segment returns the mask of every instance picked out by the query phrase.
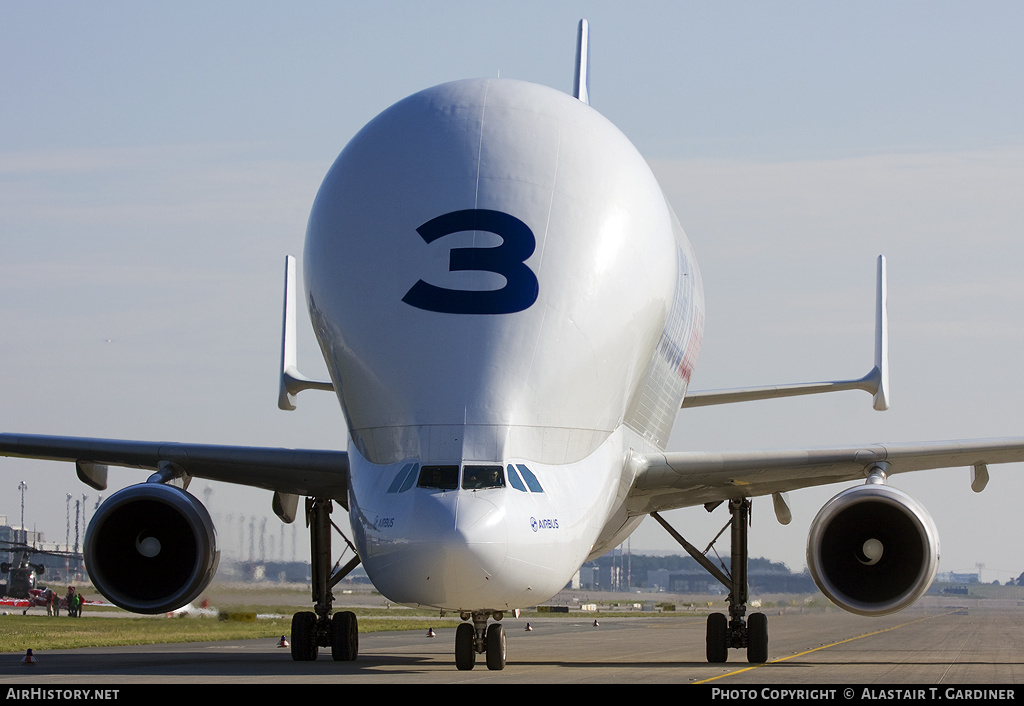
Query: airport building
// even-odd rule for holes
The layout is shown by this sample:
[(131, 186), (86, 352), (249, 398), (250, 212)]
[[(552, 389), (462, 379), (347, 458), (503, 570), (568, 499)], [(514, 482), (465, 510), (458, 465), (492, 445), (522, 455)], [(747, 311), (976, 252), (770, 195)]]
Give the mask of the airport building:
[[(613, 552), (586, 564), (578, 572), (578, 588), (602, 591), (626, 591), (641, 588), (657, 592), (705, 594), (719, 594), (727, 592), (725, 587), (692, 558), (678, 555), (653, 556), (647, 555), (622, 556)], [(785, 564), (761, 558), (750, 559), (748, 567), (748, 583), (751, 590), (761, 593), (808, 593), (817, 591), (809, 572), (793, 573)], [(728, 570), (728, 559), (724, 567)]]
[[(693, 570), (670, 571), (666, 569), (649, 570), (647, 581), (649, 589), (673, 593), (690, 594), (723, 594), (727, 592), (724, 586), (702, 568)], [(748, 571), (748, 583), (750, 590), (760, 593), (808, 593), (818, 591), (808, 573), (795, 574), (786, 570)]]

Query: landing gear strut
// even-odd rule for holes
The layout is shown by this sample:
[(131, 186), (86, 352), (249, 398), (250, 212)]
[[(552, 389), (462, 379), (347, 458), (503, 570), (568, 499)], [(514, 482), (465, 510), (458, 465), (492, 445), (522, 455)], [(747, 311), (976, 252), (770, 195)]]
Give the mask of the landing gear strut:
[(706, 650), (707, 660), (712, 663), (727, 662), (728, 650), (746, 648), (748, 661), (752, 663), (763, 663), (767, 661), (768, 645), (767, 617), (762, 613), (754, 613), (745, 619), (748, 596), (747, 575), (747, 564), (748, 556), (747, 541), (751, 502), (748, 497), (729, 501), (731, 535), (731, 566), (728, 574), (717, 567), (701, 552), (683, 538), (657, 513), (651, 514), (690, 555), (729, 590), (729, 618), (720, 612), (708, 615), (706, 637)]
[(473, 670), (476, 654), (485, 654), (488, 670), (503, 670), (506, 663), (506, 633), (499, 621), (487, 626), (488, 618), (493, 617), (496, 622), (503, 618), (502, 612), (478, 611), (471, 613), (464, 613), (460, 616), (465, 621), (459, 625), (456, 631), (455, 657), (457, 670)]
[(330, 647), (333, 659), (337, 661), (354, 661), (358, 654), (358, 628), (356, 614), (346, 611), (331, 615), (333, 600), (331, 589), (361, 562), (357, 555), (343, 567), (331, 566), (331, 526), (341, 535), (341, 531), (331, 521), (332, 503), (329, 499), (309, 498), (306, 504), (306, 515), (311, 535), (312, 598), (315, 612), (301, 612), (294, 614), (292, 622), (291, 654), (294, 661), (311, 661), (317, 659), (320, 647)]

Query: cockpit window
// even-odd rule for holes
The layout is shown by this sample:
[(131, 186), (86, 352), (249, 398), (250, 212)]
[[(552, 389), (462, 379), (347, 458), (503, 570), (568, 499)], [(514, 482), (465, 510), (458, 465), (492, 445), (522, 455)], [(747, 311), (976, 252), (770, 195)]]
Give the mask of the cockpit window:
[(463, 469), (463, 475), (462, 488), (466, 490), (475, 490), (493, 488), (500, 488), (505, 486), (505, 483), (502, 466), (498, 465), (466, 465)]
[(512, 487), (517, 490), (525, 493), (529, 487), (529, 492), (536, 493), (543, 493), (544, 491), (538, 480), (531, 470), (525, 464), (508, 464), (507, 469), (507, 476)]
[(527, 489), (523, 483), (523, 482), (512, 464), (508, 464), (507, 469), (507, 473), (509, 481), (513, 488), (521, 492), (527, 492)]
[(415, 472), (419, 465), (412, 463), (406, 463), (397, 475), (386, 492), (389, 493), (397, 493), (404, 492), (409, 489), (415, 480), (417, 475)]
[(456, 465), (426, 465), (421, 468), (417, 485), (418, 487), (439, 489), (440, 490), (456, 490), (458, 487), (459, 467)]
[(540, 493), (544, 492), (537, 478), (527, 466), (522, 464), (516, 464), (516, 466), (521, 473), (526, 484), (532, 493)]

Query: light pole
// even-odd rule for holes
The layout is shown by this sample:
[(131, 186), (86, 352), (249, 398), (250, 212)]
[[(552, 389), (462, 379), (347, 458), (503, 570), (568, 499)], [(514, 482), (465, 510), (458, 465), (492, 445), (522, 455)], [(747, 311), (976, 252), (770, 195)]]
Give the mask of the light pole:
[(83, 539), (85, 534), (87, 526), (86, 514), (87, 510), (86, 506), (87, 494), (82, 494), (81, 498), (81, 528)]
[(24, 512), (24, 498), (25, 492), (28, 488), (28, 485), (22, 480), (19, 484), (18, 488), (21, 492), (21, 518), (22, 542), (27, 545), (27, 531), (25, 527)]
[(66, 540), (65, 551), (70, 551), (70, 504), (72, 497), (71, 493), (66, 493)]

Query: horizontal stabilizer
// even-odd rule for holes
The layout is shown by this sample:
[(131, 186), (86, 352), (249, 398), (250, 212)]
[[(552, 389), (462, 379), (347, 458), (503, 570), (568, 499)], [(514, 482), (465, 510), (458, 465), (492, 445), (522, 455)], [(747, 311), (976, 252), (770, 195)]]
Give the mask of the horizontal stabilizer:
[(858, 379), (716, 390), (687, 392), (682, 404), (683, 408), (704, 406), (851, 390), (865, 390), (873, 395), (873, 408), (881, 412), (889, 408), (889, 391), (887, 313), (886, 265), (884, 256), (879, 256), (877, 270), (875, 343), (874, 366), (868, 374)]

